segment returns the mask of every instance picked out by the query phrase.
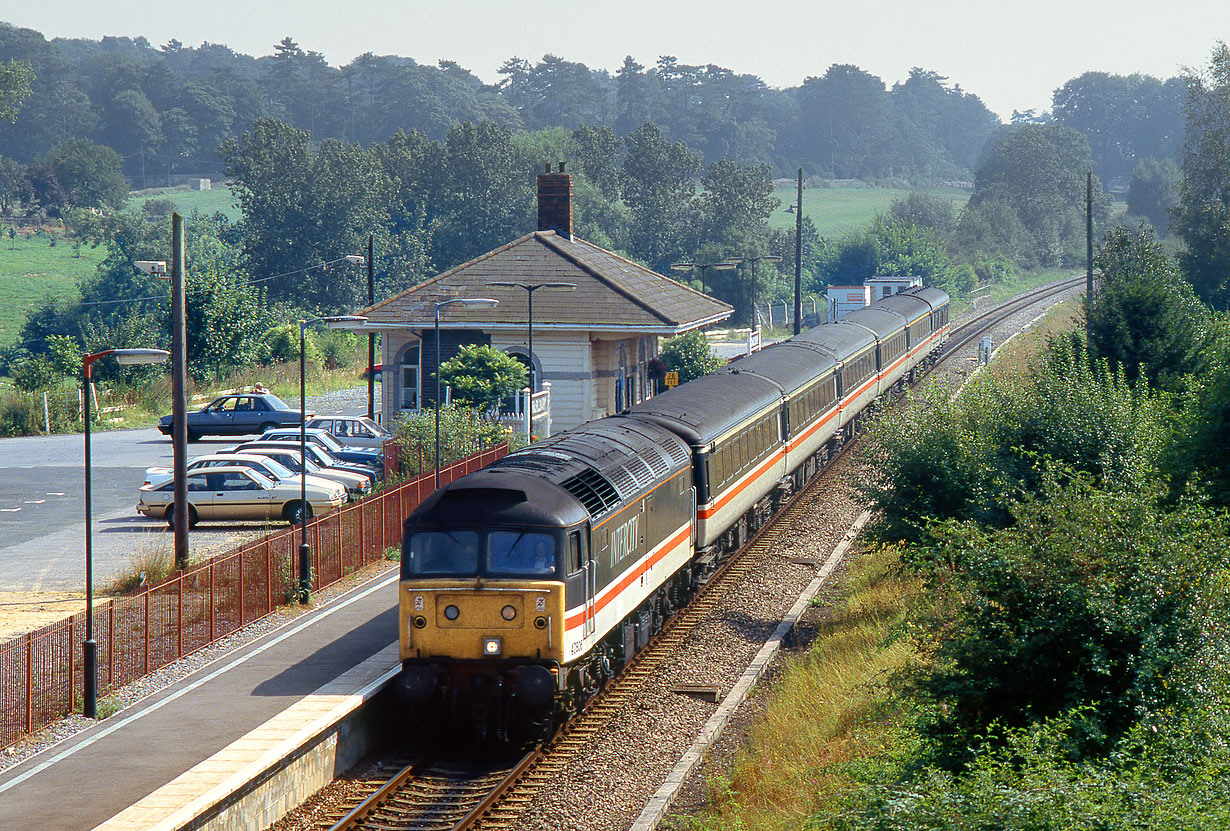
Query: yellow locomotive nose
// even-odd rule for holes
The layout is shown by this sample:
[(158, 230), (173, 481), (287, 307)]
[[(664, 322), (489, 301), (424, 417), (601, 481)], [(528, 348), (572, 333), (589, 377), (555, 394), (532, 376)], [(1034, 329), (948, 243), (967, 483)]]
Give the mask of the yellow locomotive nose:
[(429, 586), (417, 582), (404, 584), (401, 599), (402, 630), (404, 634), (402, 660), (442, 657), (465, 660), (520, 659), (559, 660), (563, 620), (563, 586), (539, 583), (515, 590), (489, 584), (478, 588), (437, 585)]

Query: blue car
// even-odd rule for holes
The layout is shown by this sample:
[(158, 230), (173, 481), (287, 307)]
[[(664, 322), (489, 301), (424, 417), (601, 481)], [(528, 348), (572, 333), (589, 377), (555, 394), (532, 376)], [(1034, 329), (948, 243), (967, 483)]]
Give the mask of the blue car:
[[(269, 393), (240, 393), (220, 396), (200, 410), (186, 414), (187, 437), (190, 442), (204, 435), (235, 435), (260, 434), (281, 427), (301, 425), (303, 416), (298, 408), (292, 408), (276, 396)], [(161, 417), (158, 426), (159, 431), (165, 435), (170, 435), (172, 430), (172, 415)], [(312, 410), (306, 414), (309, 419), (316, 415)]]

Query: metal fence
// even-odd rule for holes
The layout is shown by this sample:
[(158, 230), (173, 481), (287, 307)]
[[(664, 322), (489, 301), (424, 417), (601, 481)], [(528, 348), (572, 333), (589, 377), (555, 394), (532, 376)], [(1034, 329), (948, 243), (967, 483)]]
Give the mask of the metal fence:
[[(112, 600), (95, 608), (95, 639), (98, 645), (98, 691), (105, 694), (198, 650), (264, 616), (294, 597), (297, 586), (295, 565), (301, 529), (290, 527), (216, 556), (138, 594)], [(80, 708), (83, 681), (82, 646), (85, 639), (85, 611), (0, 645), (0, 748)], [(314, 590), (325, 587), (369, 563), (382, 559), (389, 548), (400, 545), (402, 522), (433, 489), (435, 472), (420, 475), (340, 510), (308, 521), (307, 530)], [(494, 462), (508, 452), (507, 444), (472, 455), (439, 471), (442, 485)]]

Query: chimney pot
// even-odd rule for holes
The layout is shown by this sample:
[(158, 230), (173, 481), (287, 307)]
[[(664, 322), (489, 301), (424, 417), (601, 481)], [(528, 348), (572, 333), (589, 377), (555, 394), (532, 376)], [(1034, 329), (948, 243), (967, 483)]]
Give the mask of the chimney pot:
[(565, 172), (565, 162), (561, 161), (558, 166), (558, 172), (562, 174)]

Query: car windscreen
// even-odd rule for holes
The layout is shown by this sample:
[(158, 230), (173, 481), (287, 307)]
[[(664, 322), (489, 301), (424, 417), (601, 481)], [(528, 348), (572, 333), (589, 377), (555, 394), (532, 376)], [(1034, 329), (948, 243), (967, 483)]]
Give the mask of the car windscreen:
[[(292, 409), (283, 401), (275, 395), (271, 394), (264, 394), (263, 401), (267, 403), (271, 409), (284, 410), (288, 410)], [(258, 401), (262, 399), (257, 399)]]
[(331, 433), (322, 431), (316, 434), (318, 442), (331, 451), (336, 451), (342, 449), (342, 445), (338, 441)]
[(472, 575), (478, 572), (479, 537), (476, 532), (455, 530), (451, 531), (426, 531), (411, 534), (403, 556), (403, 567), (409, 574), (424, 575)]

